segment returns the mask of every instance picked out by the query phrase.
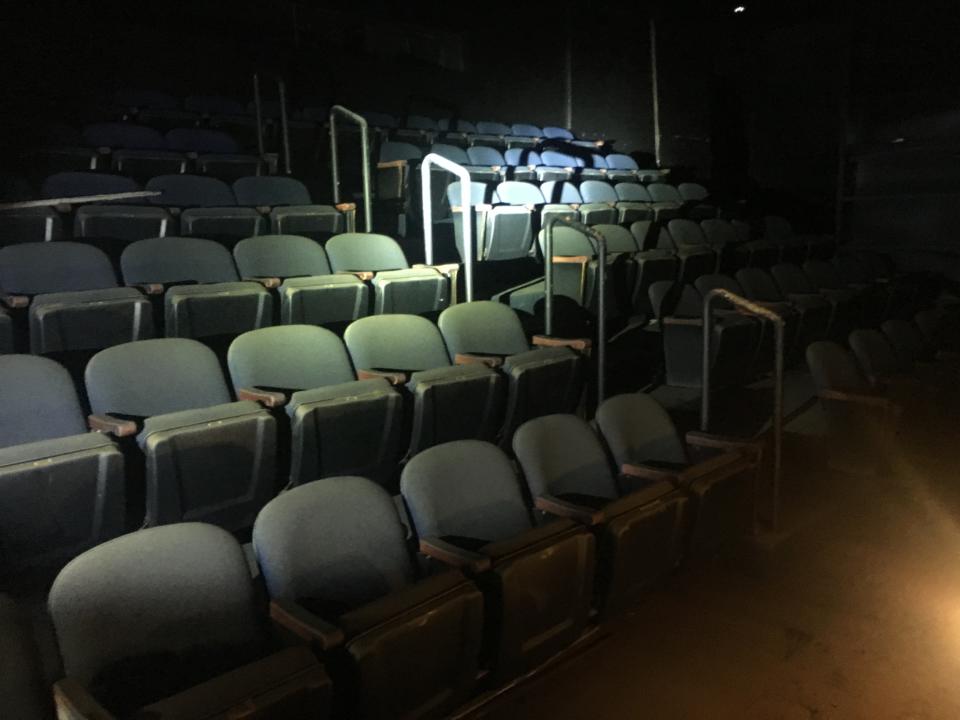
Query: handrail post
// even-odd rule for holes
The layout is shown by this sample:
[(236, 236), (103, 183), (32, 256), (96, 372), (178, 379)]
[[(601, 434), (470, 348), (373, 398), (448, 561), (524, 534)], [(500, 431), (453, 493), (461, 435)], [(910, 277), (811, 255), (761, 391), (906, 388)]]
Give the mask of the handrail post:
[(552, 337), (553, 320), (553, 231), (556, 224), (563, 224), (584, 234), (597, 250), (599, 275), (597, 286), (598, 298), (597, 379), (597, 403), (602, 403), (605, 398), (606, 328), (606, 290), (607, 246), (606, 239), (597, 231), (580, 223), (561, 216), (553, 216), (548, 219), (544, 229), (545, 282), (544, 286), (545, 296), (545, 334)]
[(257, 139), (258, 155), (262, 160), (264, 156), (264, 147), (262, 123), (262, 108), (260, 90), (259, 75), (255, 73), (253, 77), (254, 100), (257, 131)]
[(287, 108), (285, 83), (283, 79), (278, 79), (278, 92), (280, 105), (282, 137), (284, 153), (284, 157), (285, 173), (288, 175), (292, 173), (291, 162), (291, 154)]
[(422, 214), (424, 226), (425, 263), (432, 265), (434, 261), (431, 182), (431, 167), (436, 165), (457, 176), (461, 184), (461, 204), (462, 212), (466, 297), (467, 302), (473, 301), (473, 274), (474, 256), (471, 182), (469, 172), (462, 166), (436, 153), (428, 153), (421, 162), (421, 180)]
[(703, 365), (700, 430), (709, 432), (710, 406), (710, 381), (711, 351), (713, 323), (712, 309), (716, 299), (721, 298), (753, 315), (760, 317), (773, 323), (775, 330), (775, 379), (773, 417), (774, 451), (773, 504), (771, 522), (772, 530), (778, 527), (782, 450), (783, 420), (783, 384), (785, 345), (785, 322), (782, 316), (770, 309), (750, 301), (723, 288), (714, 288), (705, 295), (703, 309)]
[(373, 232), (372, 213), (369, 150), (368, 123), (362, 116), (340, 105), (335, 105), (330, 108), (329, 119), (329, 129), (331, 148), (331, 166), (334, 204), (340, 204), (340, 194), (339, 165), (337, 147), (336, 116), (340, 115), (358, 125), (361, 130), (361, 153), (363, 188), (365, 232)]

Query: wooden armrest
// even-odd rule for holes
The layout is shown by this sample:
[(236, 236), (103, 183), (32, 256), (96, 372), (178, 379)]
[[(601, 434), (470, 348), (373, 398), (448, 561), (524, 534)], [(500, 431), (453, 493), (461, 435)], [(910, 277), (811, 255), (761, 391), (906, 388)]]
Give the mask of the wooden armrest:
[(572, 520), (584, 525), (593, 526), (601, 524), (604, 520), (604, 515), (602, 511), (567, 501), (552, 495), (542, 495), (536, 498), (534, 502), (536, 509), (555, 516)]
[(494, 369), (502, 366), (504, 361), (503, 356), (493, 355), (489, 355), (469, 353), (455, 353), (454, 365), (462, 365), (481, 364)]
[(316, 615), (294, 601), (285, 599), (271, 601), (269, 613), (272, 621), (295, 636), (314, 645), (323, 651), (328, 651), (343, 644), (345, 638), (342, 630), (326, 622)]
[(686, 318), (669, 316), (661, 319), (661, 323), (664, 325), (691, 326), (702, 327), (703, 323), (702, 319), (696, 318)]
[(591, 258), (587, 256), (562, 256), (554, 255), (551, 261), (555, 264), (576, 264), (583, 265), (588, 264)]
[(499, 173), (502, 168), (502, 166), (498, 165), (491, 165), (490, 168), (492, 171), (497, 172)]
[(265, 205), (255, 206), (255, 210), (262, 215), (269, 215), (271, 211), (271, 207)]
[(404, 160), (393, 160), (395, 161), (381, 162), (377, 162), (377, 169), (402, 168), (406, 167), (408, 164), (408, 162)]
[(110, 434), (116, 437), (125, 437), (137, 435), (138, 430), (137, 423), (131, 420), (126, 420), (107, 415), (92, 414), (88, 416), (88, 427), (93, 431), (101, 433)]
[(621, 475), (633, 478), (654, 481), (671, 481), (678, 477), (678, 473), (674, 471), (642, 465), (637, 465), (629, 463), (625, 463), (621, 465), (620, 471)]
[(453, 273), (459, 269), (460, 265), (456, 263), (436, 264), (432, 265), (421, 263), (412, 265), (413, 268), (422, 268), (434, 270), (440, 274), (448, 277)]
[(268, 289), (273, 289), (277, 288), (282, 284), (282, 280), (277, 277), (244, 277), (243, 280), (246, 281), (256, 282)]
[(532, 339), (532, 344), (537, 347), (567, 347), (582, 352), (589, 352), (592, 346), (592, 340), (585, 338), (561, 338), (551, 337), (544, 335), (535, 335)]
[(407, 373), (396, 371), (386, 371), (363, 369), (357, 369), (357, 376), (358, 380), (374, 379), (381, 378), (386, 379), (391, 385), (396, 386), (405, 384), (408, 379)]
[(898, 406), (887, 398), (839, 391), (826, 389), (818, 392), (818, 396), (820, 399), (850, 402), (866, 406), (895, 412), (899, 410)]
[(356, 211), (356, 204), (352, 202), (343, 202), (335, 205), (335, 209), (343, 213)]
[(154, 296), (163, 295), (165, 288), (163, 283), (145, 283), (133, 285), (145, 294), (149, 296)]
[[(480, 212), (488, 212), (493, 209), (493, 205), (488, 203), (478, 203), (472, 206), (475, 211)], [(455, 213), (463, 213), (463, 207), (459, 205), (451, 206), (451, 211)]]
[(701, 431), (689, 431), (685, 437), (686, 443), (693, 446), (713, 448), (724, 450), (738, 450), (755, 456), (759, 455), (762, 448), (762, 443), (758, 441), (714, 434)]
[(270, 408), (282, 407), (288, 402), (288, 398), (284, 392), (267, 390), (255, 387), (249, 388), (239, 388), (236, 392), (238, 400), (258, 402), (265, 407)]
[(534, 165), (528, 165), (526, 166), (529, 171), (536, 171), (536, 170), (538, 166)]
[(527, 203), (523, 205), (524, 208), (531, 212), (535, 212), (537, 207), (536, 204), (531, 203)]
[(362, 281), (366, 282), (370, 281), (375, 277), (375, 273), (371, 271), (340, 271), (335, 274), (349, 274), (353, 275)]
[(20, 295), (5, 295), (0, 295), (0, 302), (9, 309), (18, 309), (27, 307), (30, 303), (30, 299), (28, 296)]
[(475, 574), (487, 571), (491, 566), (491, 560), (487, 556), (464, 549), (438, 538), (422, 538), (419, 542), (419, 551), (424, 555), (450, 566), (458, 568)]
[(63, 720), (114, 720), (114, 716), (103, 707), (89, 692), (82, 684), (67, 676), (54, 684), (53, 691), (57, 717)]

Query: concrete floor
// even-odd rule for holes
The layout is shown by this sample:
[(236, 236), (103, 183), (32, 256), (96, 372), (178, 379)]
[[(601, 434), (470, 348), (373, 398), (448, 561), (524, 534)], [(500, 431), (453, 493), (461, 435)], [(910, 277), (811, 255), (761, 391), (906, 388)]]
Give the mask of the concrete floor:
[(957, 463), (949, 464), (935, 446), (911, 461), (902, 453), (883, 477), (855, 477), (826, 470), (822, 438), (789, 435), (782, 533), (759, 538), (756, 551), (734, 561), (685, 570), (629, 616), (602, 630), (602, 639), (587, 650), (509, 692), (471, 715), (475, 718), (549, 718), (553, 720), (595, 718), (815, 720), (956, 720), (960, 713), (960, 493), (946, 490), (956, 479)]

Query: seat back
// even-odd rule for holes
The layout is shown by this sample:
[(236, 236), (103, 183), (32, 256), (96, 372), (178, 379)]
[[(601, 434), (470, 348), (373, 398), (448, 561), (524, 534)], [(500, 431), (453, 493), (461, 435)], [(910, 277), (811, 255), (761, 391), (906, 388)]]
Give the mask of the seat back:
[(682, 198), (676, 187), (663, 183), (651, 183), (645, 187), (653, 201), (659, 203), (675, 203), (679, 204), (683, 202)]
[[(495, 193), (493, 190), (493, 186), (487, 183), (474, 181), (470, 183), (471, 204), (488, 204), (496, 201)], [(448, 204), (452, 207), (458, 207), (462, 205), (461, 190), (462, 185), (460, 181), (456, 181), (447, 186), (446, 196)]]
[(606, 156), (606, 161), (608, 169), (619, 170), (634, 171), (640, 168), (634, 159), (628, 155), (616, 153), (613, 153)]
[(496, 187), (496, 192), (501, 202), (512, 205), (541, 205), (545, 203), (543, 195), (538, 187), (530, 183), (514, 181), (506, 181), (501, 183)]
[(745, 268), (737, 271), (736, 279), (745, 292), (748, 299), (766, 302), (782, 302), (784, 298), (770, 274), (761, 268)]
[(544, 126), (543, 131), (543, 136), (550, 139), (574, 140), (574, 135), (569, 129), (553, 126)]
[(121, 256), (121, 268), (124, 280), (127, 285), (151, 283), (179, 283), (187, 281), (199, 283), (220, 283), (237, 281), (239, 277), (229, 250), (214, 241), (196, 238), (167, 237), (141, 240), (127, 246)]
[(573, 168), (577, 168), (581, 165), (574, 156), (554, 150), (543, 150), (540, 154), (543, 164), (550, 167)]
[(440, 143), (435, 143), (430, 147), (430, 152), (437, 154), (444, 158), (460, 165), (470, 165), (470, 160), (466, 151), (462, 148), (452, 145)]
[(620, 201), (649, 203), (653, 201), (649, 193), (646, 188), (638, 183), (628, 182), (622, 182), (615, 185), (615, 191), (617, 196)]
[(522, 137), (533, 137), (537, 138), (545, 136), (544, 130), (539, 127), (524, 123), (514, 123), (511, 127), (511, 134)]
[(63, 569), (51, 588), (48, 603), (66, 676), (90, 688), (99, 702), (117, 716), (126, 716), (144, 704), (175, 694), (261, 656), (265, 645), (256, 616), (253, 588), (244, 554), (238, 542), (227, 532), (205, 524), (189, 523), (137, 531), (89, 550)]
[(123, 344), (100, 351), (90, 360), (85, 373), (86, 387), (92, 411), (98, 414), (118, 414), (143, 418), (229, 403), (231, 398), (215, 353), (198, 341), (178, 338), (162, 338)]
[(740, 241), (737, 232), (731, 223), (723, 219), (714, 218), (701, 221), (701, 227), (709, 243), (714, 246), (733, 245)]
[(163, 192), (161, 196), (150, 199), (153, 204), (178, 207), (226, 207), (238, 205), (233, 193), (227, 183), (217, 178), (204, 176), (178, 174), (153, 177), (147, 182), (146, 189)]
[(379, 155), (379, 162), (386, 162), (405, 161), (409, 162), (421, 160), (423, 156), (422, 150), (414, 145), (402, 142), (389, 141), (381, 144)]
[(871, 329), (858, 329), (850, 333), (848, 340), (850, 348), (867, 377), (875, 384), (901, 371), (902, 367), (896, 352), (881, 332)]
[(577, 204), (582, 203), (583, 199), (574, 184), (569, 182), (551, 181), (547, 181), (542, 184), (540, 189), (546, 203)]
[(343, 233), (330, 238), (326, 245), (326, 250), (333, 272), (350, 271), (365, 271), (376, 272), (408, 268), (409, 264), (399, 244), (389, 236), (373, 233)]
[(82, 135), (85, 143), (92, 147), (102, 147), (126, 149), (160, 150), (165, 149), (164, 137), (152, 127), (138, 125), (131, 123), (109, 122), (85, 125)]
[(240, 148), (236, 140), (227, 133), (217, 130), (201, 128), (176, 128), (167, 132), (165, 136), (165, 142), (168, 149), (183, 152), (226, 154), (235, 154), (240, 152)]
[(592, 203), (616, 203), (619, 199), (613, 186), (606, 182), (594, 180), (587, 180), (582, 182), (579, 189), (583, 202)]
[(673, 422), (662, 406), (653, 398), (643, 393), (632, 393), (614, 396), (605, 400), (597, 410), (596, 423), (612, 455), (616, 466), (621, 467), (627, 463), (641, 465), (653, 462), (668, 463), (683, 466), (688, 462), (686, 450)]
[(300, 181), (291, 177), (271, 176), (247, 176), (234, 181), (232, 188), (237, 204), (248, 206), (310, 205), (312, 201), (307, 187)]
[(817, 293), (817, 289), (799, 266), (788, 263), (780, 263), (772, 267), (770, 272), (781, 291), (785, 294), (797, 293), (798, 294), (810, 294)]
[(86, 424), (72, 379), (66, 369), (55, 361), (35, 355), (0, 355), (0, 388), (3, 400), (0, 404), (0, 427), (4, 428), (0, 436), (0, 448), (86, 433)]
[(270, 277), (285, 278), (301, 276), (321, 276), (328, 275), (332, 272), (324, 247), (307, 237), (292, 235), (262, 235), (241, 240), (234, 248), (233, 255), (241, 277)]
[(881, 325), (881, 329), (896, 354), (897, 358), (902, 369), (907, 370), (912, 369), (914, 363), (923, 358), (924, 348), (924, 340), (922, 332), (914, 323), (905, 319), (894, 318), (886, 321)]
[[(75, 197), (140, 191), (141, 187), (133, 180), (124, 176), (93, 172), (61, 172), (48, 177), (42, 182), (40, 194), (42, 198)], [(132, 199), (113, 202), (143, 203), (143, 200)]]
[(490, 121), (478, 121), (476, 124), (476, 130), (479, 134), (492, 135), (510, 135), (512, 132), (511, 127), (503, 123)]
[(704, 186), (697, 183), (686, 182), (678, 184), (677, 189), (682, 200), (686, 202), (693, 202), (705, 200), (709, 197), (709, 192)]
[(450, 362), (442, 336), (436, 326), (424, 318), (414, 315), (381, 315), (362, 318), (352, 323), (345, 332), (344, 339), (355, 367), (359, 369), (382, 369), (408, 371), (425, 370), (449, 366)]
[(516, 147), (514, 148), (508, 148), (504, 153), (504, 158), (507, 165), (512, 167), (537, 166), (543, 165), (542, 159), (539, 153), (533, 149)]
[(483, 146), (473, 146), (466, 149), (466, 151), (470, 164), (477, 165), (502, 166), (507, 164), (503, 155), (497, 149)]
[(516, 314), (509, 306), (491, 301), (475, 301), (451, 306), (442, 312), (437, 323), (445, 341), (451, 360), (459, 353), (472, 353), (492, 355), (507, 356), (528, 351), (530, 347), (519, 319)]
[(108, 257), (96, 247), (77, 242), (58, 241), (42, 243), (23, 243), (0, 248), (0, 287), (5, 293), (29, 295), (89, 290), (117, 287), (116, 275)]
[(241, 334), (231, 342), (227, 357), (230, 376), (235, 389), (256, 387), (295, 390), (310, 389), (354, 381), (355, 377), (347, 352), (342, 341), (331, 331), (311, 325), (285, 325), (258, 329)]
[(852, 354), (839, 345), (833, 342), (820, 340), (810, 343), (806, 350), (806, 360), (817, 390), (832, 390), (855, 393), (868, 393), (871, 388), (860, 372)]
[(602, 445), (586, 421), (574, 415), (556, 414), (533, 419), (518, 428), (513, 439), (513, 450), (521, 466), (531, 494), (534, 498), (546, 495), (569, 499), (575, 502), (579, 499), (590, 498), (602, 500), (612, 500), (618, 497), (619, 493)]
[(707, 244), (706, 239), (700, 227), (696, 222), (686, 219), (674, 219), (669, 221), (668, 226), (669, 232), (678, 249), (707, 249)]

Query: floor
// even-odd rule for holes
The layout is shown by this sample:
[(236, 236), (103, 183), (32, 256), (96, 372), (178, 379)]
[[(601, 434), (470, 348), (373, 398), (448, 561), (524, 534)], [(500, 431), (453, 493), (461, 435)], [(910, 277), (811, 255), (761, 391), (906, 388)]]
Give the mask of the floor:
[(779, 534), (766, 533), (736, 558), (682, 571), (668, 586), (652, 593), (644, 605), (614, 626), (602, 628), (602, 638), (586, 650), (470, 713), (471, 718), (646, 718), (794, 720), (927, 720), (960, 718), (960, 492), (952, 490), (958, 463), (946, 460), (944, 443), (927, 443), (926, 448), (897, 448), (891, 468), (880, 476), (852, 476), (826, 468), (823, 437), (795, 434), (787, 436), (783, 515)]

